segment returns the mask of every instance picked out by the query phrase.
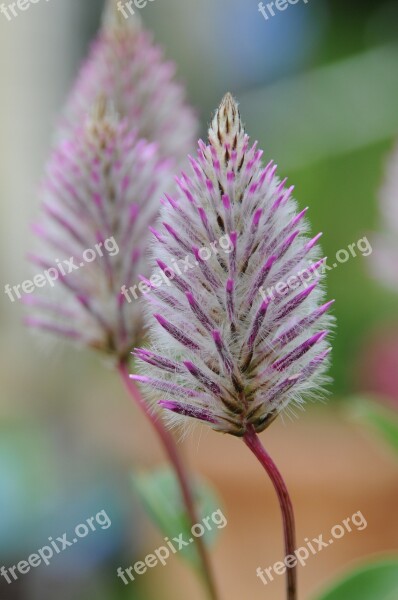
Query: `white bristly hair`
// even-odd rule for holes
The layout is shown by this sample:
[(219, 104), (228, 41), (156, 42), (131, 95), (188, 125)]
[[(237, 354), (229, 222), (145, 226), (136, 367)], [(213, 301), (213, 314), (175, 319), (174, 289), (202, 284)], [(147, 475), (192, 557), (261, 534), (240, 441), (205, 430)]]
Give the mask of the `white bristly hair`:
[(150, 332), (150, 349), (136, 349), (140, 374), (130, 376), (151, 390), (148, 400), (167, 408), (172, 424), (184, 422), (190, 417), (208, 423), (216, 430), (242, 437), (250, 424), (259, 432), (266, 428), (280, 412), (293, 405), (302, 405), (304, 398), (318, 394), (324, 381), (330, 347), (326, 338), (333, 320), (328, 313), (331, 302), (323, 304), (323, 262), (318, 244), (319, 234), (311, 239), (307, 236), (306, 209), (299, 213), (292, 195), (293, 188), (278, 178), (273, 161), (262, 166), (262, 151), (250, 143), (242, 124), (237, 104), (231, 95), (226, 94), (210, 126), (208, 146), (200, 140), (197, 158), (190, 158), (193, 173), (177, 178), (177, 190), (174, 196), (167, 195), (162, 204), (159, 230), (155, 231), (152, 251), (158, 267), (151, 279), (151, 291), (146, 295)]

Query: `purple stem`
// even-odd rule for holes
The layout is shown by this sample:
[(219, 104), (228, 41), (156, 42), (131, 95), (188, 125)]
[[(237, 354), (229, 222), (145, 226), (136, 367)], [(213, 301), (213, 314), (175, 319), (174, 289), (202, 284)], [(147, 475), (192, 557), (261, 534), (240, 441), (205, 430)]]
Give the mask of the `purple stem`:
[[(284, 531), (285, 551), (285, 556), (294, 555), (296, 549), (295, 536), (295, 524), (293, 508), (289, 494), (285, 483), (280, 473), (275, 464), (264, 448), (253, 426), (248, 427), (243, 439), (245, 443), (253, 453), (262, 465), (270, 478), (273, 484), (277, 494), (282, 513)], [(287, 579), (287, 600), (297, 600), (297, 566), (286, 569)]]
[[(188, 475), (184, 464), (178, 451), (173, 437), (165, 427), (162, 421), (157, 415), (152, 413), (146, 402), (145, 402), (133, 380), (129, 377), (129, 372), (125, 363), (121, 362), (118, 367), (119, 372), (125, 385), (129, 393), (135, 402), (147, 418), (156, 432), (173, 467), (180, 487), (183, 501), (185, 506), (192, 526), (198, 523), (199, 521)], [(211, 600), (217, 600), (218, 597), (207, 552), (203, 539), (199, 537), (195, 537), (195, 542), (202, 565), (202, 570), (205, 581), (206, 582)]]

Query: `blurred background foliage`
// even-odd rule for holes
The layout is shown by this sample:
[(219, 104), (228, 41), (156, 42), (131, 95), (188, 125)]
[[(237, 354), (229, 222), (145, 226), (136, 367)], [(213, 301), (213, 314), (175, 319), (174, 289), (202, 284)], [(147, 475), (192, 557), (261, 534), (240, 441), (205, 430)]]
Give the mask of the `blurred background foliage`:
[[(309, 206), (312, 231), (324, 231), (322, 245), (331, 263), (337, 251), (380, 228), (378, 197), (386, 160), (398, 131), (398, 3), (393, 0), (356, 1), (310, 0), (307, 5), (301, 2), (267, 21), (259, 14), (256, 0), (156, 0), (141, 11), (141, 17), (177, 64), (180, 78), (186, 82), (190, 99), (199, 112), (203, 137), (212, 112), (227, 89), (237, 95), (248, 131), (265, 150), (265, 159), (275, 158), (281, 174), (295, 184), (299, 206)], [(161, 543), (159, 535), (146, 520), (128, 481), (132, 467), (156, 465), (163, 458), (108, 367), (102, 368), (97, 357), (32, 337), (22, 325), (22, 306), (0, 297), (1, 346), (0, 461), (0, 562), (10, 566), (36, 550), (51, 535), (58, 535), (105, 507), (109, 512), (114, 526), (93, 535), (49, 567), (39, 569), (10, 586), (0, 579), (0, 597), (6, 600), (27, 599), (103, 600), (202, 597), (190, 575), (177, 564), (125, 588), (115, 576), (117, 565), (128, 566)], [(344, 539), (337, 554), (316, 558), (303, 574), (303, 597), (321, 586), (348, 563), (368, 554), (397, 551), (398, 522), (379, 506), (397, 506), (396, 464), (385, 446), (341, 421), (334, 408), (353, 394), (370, 392), (395, 411), (398, 400), (398, 297), (372, 280), (367, 258), (359, 256), (339, 266), (328, 275), (328, 296), (336, 299), (335, 312), (337, 319), (331, 374), (334, 378), (329, 408), (316, 408), (298, 424), (276, 425), (268, 437), (292, 482), (303, 537), (329, 527), (360, 507), (357, 502), (364, 497), (374, 525), (363, 543)], [(90, 41), (100, 24), (101, 0), (40, 2), (9, 23), (0, 14), (0, 217), (0, 264), (2, 285), (20, 283), (31, 275), (24, 256), (33, 242), (28, 228), (40, 205), (36, 192), (51, 144), (53, 126)], [(187, 450), (193, 463), (226, 494), (231, 523), (216, 553), (220, 586), (228, 599), (278, 597), (283, 586), (264, 591), (255, 576), (255, 567), (280, 559), (271, 550), (279, 545), (279, 525), (271, 496), (266, 500), (271, 520), (267, 539), (262, 534), (265, 523), (245, 522), (242, 506), (253, 501), (240, 492), (236, 473), (246, 465), (240, 457), (228, 468), (234, 446), (207, 433), (204, 444), (197, 435)], [(257, 490), (256, 469), (246, 471), (246, 490)], [(312, 453), (320, 453), (321, 478), (306, 443), (313, 436)], [(264, 497), (256, 492), (251, 511), (264, 509)], [(297, 473), (289, 458), (292, 443), (297, 443)], [(236, 542), (239, 536), (248, 546), (243, 558)], [(324, 504), (314, 501), (325, 493)]]

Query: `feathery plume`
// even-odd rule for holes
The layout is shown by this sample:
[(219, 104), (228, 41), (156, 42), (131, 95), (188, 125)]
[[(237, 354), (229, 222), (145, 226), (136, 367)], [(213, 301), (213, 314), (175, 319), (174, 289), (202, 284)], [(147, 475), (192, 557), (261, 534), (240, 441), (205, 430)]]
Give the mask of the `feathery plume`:
[(175, 79), (176, 67), (173, 62), (165, 59), (162, 49), (153, 42), (152, 36), (142, 25), (138, 15), (126, 20), (122, 18), (114, 0), (108, 0), (101, 30), (92, 45), (87, 58), (83, 64), (76, 83), (68, 100), (60, 126), (61, 136), (75, 127), (75, 123), (82, 121), (99, 96), (104, 95), (113, 102), (116, 112), (129, 122), (130, 127), (136, 128), (138, 137), (158, 144), (161, 155), (174, 158), (179, 162), (193, 149), (198, 125), (196, 115), (186, 101), (185, 89)]
[[(153, 279), (147, 309), (153, 313), (149, 349), (135, 349), (141, 373), (130, 378), (152, 388), (151, 400), (168, 410), (171, 424), (186, 423), (188, 418), (206, 423), (215, 430), (241, 437), (269, 475), (278, 496), (283, 520), (286, 557), (296, 549), (293, 507), (283, 478), (257, 436), (283, 411), (295, 404), (301, 406), (305, 396), (321, 390), (330, 349), (326, 338), (333, 319), (327, 314), (331, 303), (323, 303), (321, 259), (318, 244), (319, 235), (309, 240), (305, 218), (306, 210), (299, 213), (292, 197), (293, 188), (278, 178), (273, 160), (264, 167), (261, 162), (262, 152), (255, 143), (251, 145), (242, 125), (237, 105), (231, 95), (226, 94), (211, 124), (208, 145), (200, 141), (197, 158), (190, 158), (193, 174), (178, 177), (175, 197), (167, 195), (161, 209), (162, 230), (156, 232), (153, 251), (158, 267), (168, 278), (168, 290)], [(287, 600), (297, 600), (297, 565), (286, 570)]]
[(117, 355), (121, 360), (141, 338), (143, 325), (141, 310), (137, 302), (128, 302), (128, 296), (123, 293), (124, 286), (140, 283), (139, 273), (149, 274), (145, 254), (149, 236), (148, 227), (157, 218), (160, 192), (169, 181), (171, 162), (159, 157), (156, 144), (139, 139), (126, 120), (120, 120), (101, 98), (86, 123), (75, 131), (73, 136), (61, 142), (52, 155), (42, 187), (42, 215), (40, 223), (34, 226), (35, 233), (41, 238), (43, 247), (40, 256), (32, 255), (31, 260), (42, 269), (50, 273), (53, 300), (43, 300), (35, 295), (26, 297), (35, 313), (27, 322), (32, 325), (68, 337), (85, 345)]
[[(149, 311), (153, 313), (149, 349), (136, 350), (140, 372), (132, 378), (154, 389), (151, 398), (170, 412), (171, 423), (184, 422), (189, 417), (205, 422), (218, 431), (244, 437), (250, 427), (257, 432), (264, 430), (280, 412), (294, 404), (300, 406), (306, 396), (315, 394), (325, 380), (324, 374), (330, 349), (327, 338), (332, 319), (327, 313), (332, 302), (323, 304), (321, 261), (317, 235), (312, 240), (307, 237), (306, 210), (298, 213), (291, 188), (278, 178), (273, 160), (264, 167), (261, 163), (262, 153), (255, 142), (252, 146), (243, 128), (237, 105), (231, 95), (227, 93), (210, 126), (208, 146), (200, 140), (197, 158), (191, 158), (192, 175), (181, 174), (176, 194), (162, 204), (160, 221), (164, 223), (154, 242), (153, 253), (161, 270), (169, 276), (168, 288), (154, 285), (147, 297)], [(184, 256), (187, 267), (175, 269)]]

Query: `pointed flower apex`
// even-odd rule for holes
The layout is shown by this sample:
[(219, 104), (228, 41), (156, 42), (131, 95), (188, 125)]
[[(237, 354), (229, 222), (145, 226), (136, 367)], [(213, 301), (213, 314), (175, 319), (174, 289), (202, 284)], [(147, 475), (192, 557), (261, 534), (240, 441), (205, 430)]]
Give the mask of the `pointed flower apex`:
[(110, 99), (117, 114), (128, 121), (130, 128), (137, 130), (139, 137), (158, 144), (161, 156), (175, 159), (179, 164), (193, 148), (198, 125), (196, 115), (187, 102), (185, 89), (175, 78), (176, 67), (173, 62), (166, 59), (161, 48), (153, 43), (152, 36), (143, 26), (137, 14), (132, 19), (125, 19), (118, 8), (122, 4), (116, 0), (108, 0), (105, 10), (102, 26), (90, 49), (88, 56), (82, 66), (75, 85), (65, 107), (58, 133), (58, 138), (68, 135), (76, 128), (76, 123), (81, 125), (92, 106), (102, 93)]
[(138, 31), (142, 24), (142, 19), (138, 13), (134, 14), (134, 19), (125, 19), (118, 5), (120, 6), (120, 0), (107, 0), (105, 6), (102, 18), (102, 22), (104, 30), (113, 31), (121, 33), (128, 28), (132, 31)]
[(212, 124), (209, 130), (209, 141), (215, 146), (228, 146), (233, 149), (236, 149), (236, 143), (243, 130), (238, 105), (231, 94), (227, 93), (224, 97), (213, 119)]
[(171, 425), (193, 419), (206, 423), (216, 430), (242, 437), (252, 427), (258, 432), (266, 428), (280, 412), (302, 405), (305, 395), (320, 393), (324, 383), (329, 351), (328, 335), (333, 319), (328, 313), (331, 303), (324, 303), (324, 292), (319, 283), (324, 279), (320, 259), (323, 255), (318, 245), (319, 235), (309, 239), (305, 211), (298, 211), (286, 179), (279, 178), (273, 162), (262, 165), (262, 153), (245, 133), (236, 101), (227, 93), (216, 113), (209, 131), (209, 144), (199, 141), (197, 159), (191, 159), (192, 173), (177, 180), (174, 210), (167, 202), (161, 209), (159, 235), (152, 245), (153, 263), (169, 274), (166, 286), (153, 289), (148, 310), (156, 304), (155, 320), (151, 315), (150, 339), (156, 359), (142, 352), (137, 354), (139, 368), (145, 378), (143, 385), (156, 389), (150, 398), (169, 413)]

